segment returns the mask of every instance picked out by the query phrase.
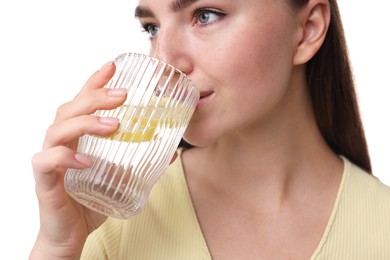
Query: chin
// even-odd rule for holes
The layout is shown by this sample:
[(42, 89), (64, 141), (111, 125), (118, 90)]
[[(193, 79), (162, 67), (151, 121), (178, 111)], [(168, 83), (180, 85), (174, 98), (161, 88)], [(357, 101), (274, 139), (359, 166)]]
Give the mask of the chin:
[(193, 118), (190, 122), (184, 133), (184, 134), (183, 138), (186, 143), (192, 145), (190, 146), (202, 147), (209, 146), (215, 143), (219, 136), (217, 131), (211, 129), (215, 129), (214, 125), (205, 120), (200, 120), (199, 116), (198, 118)]

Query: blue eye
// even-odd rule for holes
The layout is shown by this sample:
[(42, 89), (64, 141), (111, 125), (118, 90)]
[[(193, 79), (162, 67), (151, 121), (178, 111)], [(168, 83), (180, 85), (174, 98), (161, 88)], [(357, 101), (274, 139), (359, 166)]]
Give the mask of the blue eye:
[(216, 10), (212, 9), (201, 9), (196, 11), (194, 17), (197, 20), (195, 21), (201, 25), (204, 25), (209, 24), (215, 22), (225, 15), (225, 14)]
[(154, 24), (146, 24), (142, 26), (144, 32), (148, 34), (150, 38), (152, 38), (158, 35), (158, 34), (160, 30), (159, 26)]

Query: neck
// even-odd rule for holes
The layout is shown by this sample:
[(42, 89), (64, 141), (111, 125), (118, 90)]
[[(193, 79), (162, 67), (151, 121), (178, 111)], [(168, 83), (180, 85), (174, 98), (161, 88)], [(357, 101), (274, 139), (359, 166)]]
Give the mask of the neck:
[(196, 158), (194, 162), (201, 176), (215, 188), (224, 191), (237, 199), (241, 198), (246, 201), (253, 197), (263, 196), (268, 202), (270, 198), (277, 199), (279, 204), (288, 197), (302, 194), (302, 189), (306, 192), (314, 192), (327, 187), (319, 187), (319, 185), (328, 185), (339, 180), (342, 169), (342, 162), (330, 149), (325, 142), (316, 124), (308, 95), (305, 91), (305, 87), (301, 87), (289, 96), (288, 100), (283, 101), (284, 105), (279, 107), (279, 111), (274, 111), (265, 122), (259, 123), (225, 136), (214, 145), (202, 148), (196, 148), (192, 151)]
[(248, 209), (264, 209), (277, 211), (288, 201), (295, 201), (317, 196), (322, 196), (319, 191), (327, 191), (336, 193), (341, 176), (342, 168), (342, 162), (317, 135), (307, 136), (306, 132), (296, 135), (292, 134), (295, 130), (290, 129), (279, 135), (274, 130), (257, 138), (251, 138), (241, 135), (224, 140), (214, 146), (203, 148), (196, 148), (187, 152), (194, 154), (192, 162), (193, 166), (186, 169), (197, 169), (196, 172), (186, 172), (186, 174), (194, 175), (201, 179), (200, 184), (211, 188), (218, 196), (224, 196), (229, 201), (235, 201), (237, 205), (241, 205)]

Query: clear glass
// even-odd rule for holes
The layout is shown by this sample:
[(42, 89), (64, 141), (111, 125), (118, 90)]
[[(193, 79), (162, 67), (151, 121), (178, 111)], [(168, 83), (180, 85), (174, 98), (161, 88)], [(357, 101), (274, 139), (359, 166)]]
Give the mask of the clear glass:
[(147, 55), (130, 53), (121, 55), (115, 60), (116, 72), (105, 88), (128, 88), (128, 97), (123, 105), (113, 110), (98, 110), (95, 115), (101, 117), (112, 116), (120, 119), (120, 129), (115, 133), (108, 137), (85, 135), (79, 139), (78, 152), (89, 156), (92, 160), (91, 166), (83, 170), (69, 169), (65, 176), (65, 187), (70, 196), (80, 203), (105, 215), (117, 218), (129, 218), (137, 214), (143, 209), (152, 188), (159, 178), (167, 169), (199, 100), (199, 92), (187, 76), (172, 66)]

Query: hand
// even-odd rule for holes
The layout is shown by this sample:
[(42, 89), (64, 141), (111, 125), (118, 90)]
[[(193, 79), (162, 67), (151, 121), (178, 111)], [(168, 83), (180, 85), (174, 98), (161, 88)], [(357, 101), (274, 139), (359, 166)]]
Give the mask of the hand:
[(76, 152), (78, 138), (85, 134), (107, 136), (113, 133), (118, 129), (119, 123), (116, 118), (98, 118), (90, 114), (99, 109), (112, 109), (122, 104), (126, 98), (126, 91), (121, 89), (110, 90), (103, 87), (115, 73), (115, 66), (111, 61), (90, 77), (76, 97), (71, 101), (59, 107), (54, 123), (48, 128), (44, 142), (42, 151), (33, 156), (32, 161), (34, 176), (36, 183), (36, 194), (39, 202), (40, 220), (40, 230), (29, 259), (74, 259), (78, 258), (88, 235), (105, 221), (106, 217), (95, 212), (75, 202), (67, 193), (64, 188), (64, 174), (68, 168), (82, 169), (88, 167), (90, 159)]

